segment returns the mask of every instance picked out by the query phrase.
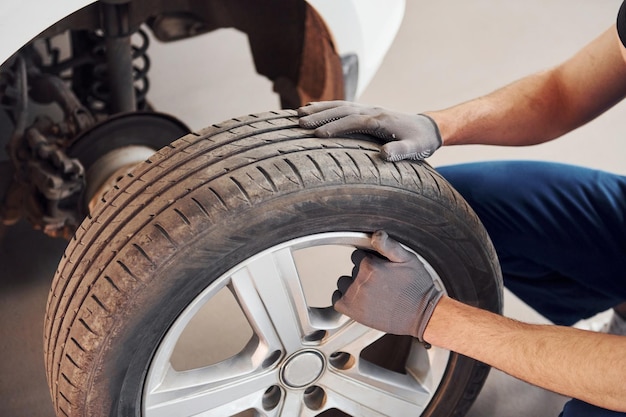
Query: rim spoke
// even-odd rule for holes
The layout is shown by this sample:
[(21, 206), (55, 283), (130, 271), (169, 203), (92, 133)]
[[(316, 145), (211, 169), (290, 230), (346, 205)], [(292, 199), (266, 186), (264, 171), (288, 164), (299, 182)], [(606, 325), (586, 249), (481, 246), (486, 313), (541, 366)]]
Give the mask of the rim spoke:
[(354, 321), (350, 321), (329, 336), (319, 348), (323, 352), (328, 355), (340, 351), (349, 353), (357, 357), (363, 349), (382, 337), (386, 334), (381, 331), (368, 327)]
[(268, 388), (278, 382), (278, 370), (253, 373), (247, 373), (243, 370), (239, 370), (236, 362), (229, 361), (193, 371), (178, 372), (171, 370), (166, 376), (159, 388), (147, 394), (145, 399), (146, 415), (150, 417), (183, 416), (191, 416), (201, 413), (207, 417), (230, 415), (255, 407), (261, 407), (263, 395)]
[(288, 391), (284, 394), (284, 398), (282, 402), (282, 406), (278, 415), (282, 417), (306, 417), (304, 404), (302, 403), (301, 392)]
[(323, 386), (328, 396), (329, 407), (335, 407), (351, 415), (368, 416), (411, 415), (419, 415), (430, 401), (430, 393), (426, 392), (423, 387), (409, 376), (396, 373), (373, 366), (369, 374), (354, 371), (338, 373), (334, 372), (327, 372), (318, 383)]
[(289, 249), (284, 249), (275, 253), (258, 258), (251, 262), (245, 267), (231, 276), (231, 286), (238, 301), (256, 333), (270, 345), (279, 340), (287, 353), (295, 351), (301, 347), (304, 334), (311, 328), (308, 318), (308, 311), (297, 271)]
[(274, 253), (274, 259), (286, 288), (288, 296), (298, 320), (301, 329), (304, 336), (311, 334), (318, 329), (312, 325), (312, 318), (324, 316), (316, 310), (311, 310), (308, 305), (306, 300), (302, 283), (292, 252), (290, 248), (285, 248)]

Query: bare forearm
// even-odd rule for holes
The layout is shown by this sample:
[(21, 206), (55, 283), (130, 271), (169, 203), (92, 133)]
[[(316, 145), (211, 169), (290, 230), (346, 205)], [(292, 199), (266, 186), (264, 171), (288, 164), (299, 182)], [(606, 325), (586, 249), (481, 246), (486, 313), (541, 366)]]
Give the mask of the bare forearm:
[(610, 28), (569, 60), (551, 70), (531, 75), (483, 97), (440, 111), (426, 112), (437, 122), (445, 145), (464, 144), (489, 144), (515, 146), (536, 144), (551, 140), (590, 121), (622, 99), (626, 93), (626, 67), (615, 28)]
[(424, 339), (430, 343), (462, 354), (481, 361), (532, 384), (606, 408), (618, 411), (626, 411), (626, 386), (623, 382), (626, 376), (626, 338), (583, 331), (566, 327), (525, 324), (465, 305), (446, 297), (438, 303), (424, 334)]
[(481, 144), (515, 146), (536, 144), (552, 139), (562, 134), (564, 129), (555, 129), (554, 109), (558, 108), (559, 95), (558, 88), (549, 73), (542, 73), (527, 77), (490, 94), (442, 111), (426, 112), (437, 122), (445, 145), (466, 144)]

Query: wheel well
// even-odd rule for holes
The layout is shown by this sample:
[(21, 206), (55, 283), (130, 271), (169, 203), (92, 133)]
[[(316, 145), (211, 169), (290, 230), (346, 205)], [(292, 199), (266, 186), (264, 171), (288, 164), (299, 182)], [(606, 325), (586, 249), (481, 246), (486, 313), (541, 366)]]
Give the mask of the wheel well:
[[(157, 40), (169, 42), (196, 36), (222, 28), (234, 28), (243, 32), (247, 35), (257, 72), (273, 81), (275, 91), (280, 94), (282, 108), (293, 108), (310, 101), (314, 101), (345, 98), (341, 60), (336, 50), (332, 36), (322, 17), (304, 0), (138, 0), (130, 0), (128, 21), (131, 27), (136, 28), (147, 23)], [(42, 33), (40, 37), (49, 37), (67, 30), (96, 30), (101, 28), (101, 2), (96, 2), (74, 13)]]
[[(0, 181), (0, 221), (7, 224), (25, 216), (37, 227), (54, 236), (69, 236), (82, 218), (83, 166), (80, 159), (55, 164), (53, 160), (71, 160), (66, 152), (84, 134), (118, 113), (134, 114), (154, 110), (147, 99), (149, 62), (146, 52), (148, 44), (144, 29), (148, 27), (158, 41), (171, 42), (223, 28), (233, 28), (247, 35), (256, 72), (270, 80), (283, 108), (295, 108), (308, 102), (344, 98), (344, 84), (341, 60), (336, 51), (332, 37), (320, 15), (303, 0), (129, 0), (102, 0), (83, 8), (45, 30), (36, 38), (47, 42), (29, 43), (6, 68), (8, 76), (0, 79), (0, 100), (9, 102), (6, 113), (10, 115), (13, 132), (8, 143), (13, 169), (21, 175), (4, 175), (12, 182)], [(39, 110), (27, 106), (28, 98), (44, 105), (56, 105), (61, 111), (62, 123), (50, 117), (34, 118)], [(26, 130), (32, 136), (31, 143), (43, 143), (53, 150), (44, 155), (32, 147), (26, 138)], [(65, 35), (62, 53), (47, 41), (57, 35)], [(140, 33), (145, 41), (138, 45), (129, 44), (132, 33)], [(9, 85), (20, 94), (13, 97), (1, 97)], [(28, 160), (17, 158), (19, 152), (30, 156)], [(26, 127), (29, 119), (40, 121)], [(0, 163), (0, 171), (5, 172), (5, 164)], [(137, 67), (132, 60), (141, 62)]]

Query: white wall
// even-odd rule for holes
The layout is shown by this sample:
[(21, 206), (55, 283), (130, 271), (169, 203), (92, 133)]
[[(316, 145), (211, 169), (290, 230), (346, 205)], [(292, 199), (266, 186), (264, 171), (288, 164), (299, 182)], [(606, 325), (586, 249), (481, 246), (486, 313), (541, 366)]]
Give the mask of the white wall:
[[(381, 69), (360, 100), (409, 112), (416, 112), (444, 108), (489, 92), (530, 73), (548, 68), (566, 59), (614, 23), (621, 0), (527, 0), (523, 1), (503, 0), (456, 0), (416, 1), (407, 1), (407, 12), (402, 28)], [(489, 159), (530, 159), (547, 160), (578, 164), (626, 174), (626, 103), (622, 103), (591, 123), (549, 144), (523, 148), (502, 148), (478, 146), (450, 147), (436, 153), (429, 161), (434, 165)]]

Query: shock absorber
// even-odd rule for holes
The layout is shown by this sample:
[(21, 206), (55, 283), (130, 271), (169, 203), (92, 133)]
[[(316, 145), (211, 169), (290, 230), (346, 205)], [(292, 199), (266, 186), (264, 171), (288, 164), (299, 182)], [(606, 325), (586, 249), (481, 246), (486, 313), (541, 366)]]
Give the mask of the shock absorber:
[(58, 74), (60, 70), (71, 69), (72, 88), (84, 104), (100, 119), (116, 113), (138, 110), (145, 110), (149, 107), (146, 98), (149, 87), (148, 72), (150, 68), (150, 62), (147, 52), (149, 45), (149, 38), (146, 32), (140, 28), (129, 27), (127, 4), (113, 4), (109, 1), (101, 4), (103, 27), (97, 31), (79, 30), (71, 33), (71, 40), (73, 57), (65, 62), (55, 64), (50, 71)]
[[(102, 33), (89, 31), (77, 31), (72, 34), (72, 43), (74, 56), (71, 60), (55, 67), (71, 68), (73, 72), (71, 76), (73, 89), (77, 95), (89, 110), (100, 119), (118, 112), (113, 106), (111, 87), (113, 83), (109, 77), (109, 67), (116, 63), (108, 64), (106, 54), (106, 43)], [(150, 61), (147, 51), (149, 47), (149, 37), (143, 29), (139, 28), (133, 34), (131, 38), (132, 60), (132, 74), (136, 106), (136, 110), (145, 110), (149, 108), (147, 101), (147, 94), (149, 87), (148, 73), (150, 68)], [(56, 74), (59, 72), (55, 68), (51, 72)]]
[(130, 26), (128, 1), (105, 0), (102, 4), (103, 26), (105, 41), (105, 54), (107, 66), (108, 88), (110, 92), (110, 99), (109, 104), (111, 113), (132, 112), (137, 109), (134, 84), (133, 69), (133, 57), (131, 39), (132, 31)]

